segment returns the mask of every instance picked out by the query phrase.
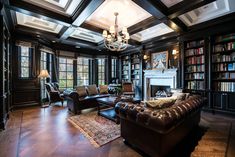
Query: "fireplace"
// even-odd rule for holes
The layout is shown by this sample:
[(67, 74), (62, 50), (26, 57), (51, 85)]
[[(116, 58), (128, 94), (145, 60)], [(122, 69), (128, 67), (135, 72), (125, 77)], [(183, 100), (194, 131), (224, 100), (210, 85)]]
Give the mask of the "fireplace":
[(157, 96), (164, 97), (165, 96), (164, 93), (168, 93), (170, 90), (170, 86), (155, 85), (150, 85), (151, 95), (151, 97), (155, 97), (157, 92), (158, 93), (160, 94)]
[(145, 70), (144, 73), (144, 99), (146, 100), (150, 98), (148, 97), (155, 97), (155, 94), (158, 89), (161, 89), (166, 90), (170, 88), (176, 88), (177, 86), (177, 69), (168, 69), (164, 70)]

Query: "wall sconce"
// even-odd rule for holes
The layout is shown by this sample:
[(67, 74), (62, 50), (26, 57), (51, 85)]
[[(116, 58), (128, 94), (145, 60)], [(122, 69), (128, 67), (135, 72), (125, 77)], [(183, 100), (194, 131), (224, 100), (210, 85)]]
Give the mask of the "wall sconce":
[(150, 57), (148, 55), (144, 55), (143, 58), (145, 60), (146, 60)]

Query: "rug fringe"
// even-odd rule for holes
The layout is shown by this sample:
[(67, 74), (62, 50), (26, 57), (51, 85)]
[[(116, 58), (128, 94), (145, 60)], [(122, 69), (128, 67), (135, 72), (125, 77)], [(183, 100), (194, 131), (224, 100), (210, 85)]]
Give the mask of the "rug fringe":
[(90, 137), (92, 136), (90, 136), (78, 125), (72, 120), (69, 118), (68, 117), (68, 121), (71, 123), (77, 128), (88, 138), (90, 142), (95, 148), (99, 148), (101, 146)]

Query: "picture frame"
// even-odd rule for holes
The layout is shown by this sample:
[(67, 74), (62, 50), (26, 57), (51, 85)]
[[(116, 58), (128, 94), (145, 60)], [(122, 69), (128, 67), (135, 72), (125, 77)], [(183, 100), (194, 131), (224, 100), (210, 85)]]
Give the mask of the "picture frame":
[(163, 52), (159, 52), (153, 53), (151, 55), (151, 63), (152, 69), (167, 69), (168, 67), (168, 51), (161, 51)]

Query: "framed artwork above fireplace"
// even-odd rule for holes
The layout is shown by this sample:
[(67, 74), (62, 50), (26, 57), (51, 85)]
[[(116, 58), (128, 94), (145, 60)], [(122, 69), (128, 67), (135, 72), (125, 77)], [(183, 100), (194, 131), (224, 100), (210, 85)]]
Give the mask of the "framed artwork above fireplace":
[(152, 69), (167, 69), (168, 67), (168, 51), (161, 51), (163, 52), (159, 52), (153, 53), (151, 55), (151, 63)]

